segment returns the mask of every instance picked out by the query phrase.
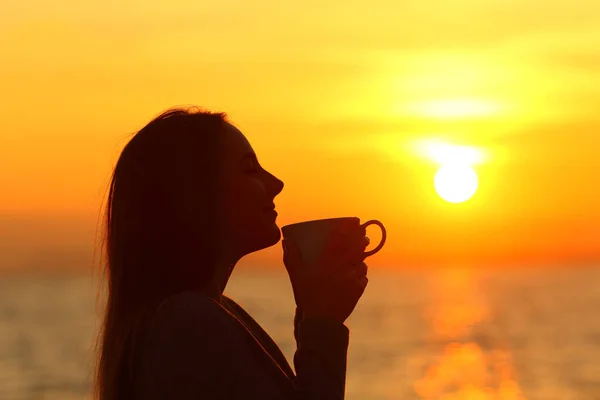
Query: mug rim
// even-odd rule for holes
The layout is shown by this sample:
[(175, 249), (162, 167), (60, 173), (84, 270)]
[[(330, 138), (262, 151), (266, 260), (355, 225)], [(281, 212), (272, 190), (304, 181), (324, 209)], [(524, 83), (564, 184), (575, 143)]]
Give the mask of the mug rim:
[(326, 218), (307, 221), (298, 222), (286, 225), (281, 228), (283, 230), (289, 227), (293, 227), (301, 225), (314, 223), (323, 222), (336, 221), (352, 219), (356, 219), (360, 224), (360, 218), (356, 217), (336, 217), (332, 218)]

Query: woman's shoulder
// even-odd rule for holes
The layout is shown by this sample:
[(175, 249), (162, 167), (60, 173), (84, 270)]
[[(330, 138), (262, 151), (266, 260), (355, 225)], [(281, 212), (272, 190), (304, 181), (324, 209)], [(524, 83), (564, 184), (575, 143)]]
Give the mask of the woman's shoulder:
[(187, 313), (210, 312), (215, 312), (221, 308), (219, 304), (208, 296), (195, 291), (185, 291), (171, 296), (164, 300), (158, 307), (157, 314), (162, 315), (166, 313)]
[(219, 303), (207, 296), (200, 293), (190, 291), (186, 291), (172, 296), (163, 301), (159, 306), (157, 310), (154, 325), (156, 333), (174, 333), (178, 335), (192, 334), (215, 335), (222, 333), (224, 329), (230, 329), (231, 325), (230, 317)]
[[(141, 398), (189, 398), (186, 390), (217, 390), (214, 385), (222, 381), (229, 382), (227, 376), (235, 369), (243, 349), (243, 343), (239, 338), (229, 319), (228, 315), (217, 302), (199, 293), (185, 292), (170, 297), (161, 303), (155, 315), (149, 341), (141, 356), (140, 369), (136, 378)], [(179, 392), (183, 393), (179, 397), (171, 394)]]

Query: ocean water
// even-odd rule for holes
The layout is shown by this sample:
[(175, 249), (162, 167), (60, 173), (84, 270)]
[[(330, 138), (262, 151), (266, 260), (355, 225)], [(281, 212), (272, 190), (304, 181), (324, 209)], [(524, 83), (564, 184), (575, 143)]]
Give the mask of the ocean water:
[[(599, 400), (600, 395), (600, 269), (564, 269), (505, 270), (446, 269), (402, 272), (376, 270), (370, 271), (370, 283), (361, 302), (347, 323), (351, 331), (346, 392), (348, 400)], [(98, 321), (96, 306), (97, 283), (88, 275), (59, 275), (53, 276), (11, 275), (0, 278), (0, 400), (88, 400), (91, 386), (92, 350)], [(235, 273), (226, 292), (244, 306), (267, 330), (291, 361), (295, 346), (292, 333), (293, 299), (285, 271), (256, 271), (246, 268)]]

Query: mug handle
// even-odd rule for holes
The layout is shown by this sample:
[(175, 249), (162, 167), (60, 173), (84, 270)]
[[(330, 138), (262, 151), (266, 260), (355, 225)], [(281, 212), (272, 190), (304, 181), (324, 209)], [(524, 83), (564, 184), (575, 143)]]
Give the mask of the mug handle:
[(367, 252), (365, 252), (364, 257), (368, 257), (375, 254), (381, 250), (386, 241), (386, 230), (384, 226), (380, 221), (376, 220), (369, 220), (361, 225), (361, 227), (366, 229), (367, 226), (371, 225), (375, 225), (379, 226), (382, 232), (382, 237), (380, 242), (374, 249)]

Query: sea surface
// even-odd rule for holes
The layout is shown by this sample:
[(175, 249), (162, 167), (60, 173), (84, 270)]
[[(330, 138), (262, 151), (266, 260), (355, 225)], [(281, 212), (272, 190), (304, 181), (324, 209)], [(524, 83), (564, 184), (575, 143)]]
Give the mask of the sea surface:
[[(372, 270), (366, 293), (347, 324), (351, 331), (347, 380), (347, 400), (523, 400), (600, 400), (600, 268), (568, 268), (556, 269), (533, 268), (516, 270), (445, 269), (421, 271)], [(0, 277), (0, 400), (80, 400), (89, 398), (93, 363), (93, 346), (98, 323), (97, 296), (98, 282), (89, 274), (67, 274), (51, 275), (14, 274)], [(286, 272), (245, 269), (235, 272), (226, 292), (240, 303), (262, 324), (291, 360), (295, 349), (292, 326), (294, 304)]]

